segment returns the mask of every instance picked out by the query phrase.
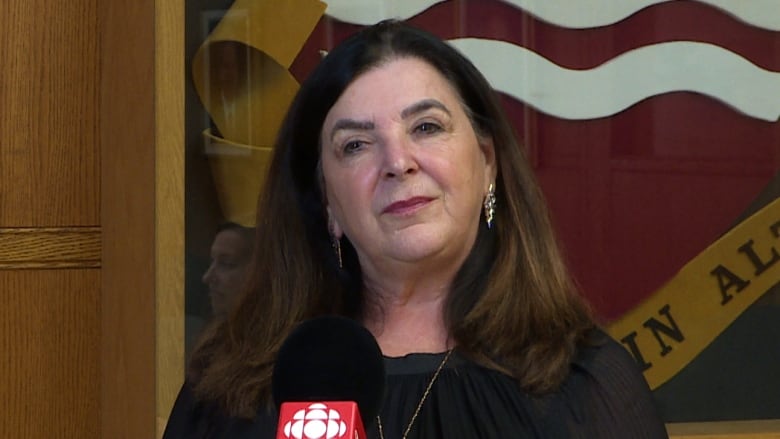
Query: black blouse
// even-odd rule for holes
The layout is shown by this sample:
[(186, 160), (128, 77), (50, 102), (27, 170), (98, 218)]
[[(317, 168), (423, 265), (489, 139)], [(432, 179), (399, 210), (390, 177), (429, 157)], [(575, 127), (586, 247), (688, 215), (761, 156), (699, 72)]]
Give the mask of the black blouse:
[[(521, 390), (513, 379), (499, 372), (476, 365), (454, 352), (439, 375), (409, 433), (409, 439), (544, 438), (620, 439), (641, 438), (655, 439), (669, 437), (654, 405), (651, 393), (636, 364), (624, 348), (602, 333), (597, 333), (598, 342), (594, 346), (581, 349), (571, 368), (568, 378), (557, 392), (541, 397), (531, 396)], [(213, 439), (217, 438), (246, 439), (275, 439), (277, 415), (273, 410), (260, 410), (254, 420), (227, 417), (212, 404), (194, 400), (189, 383), (184, 383), (169, 419), (163, 439)], [(415, 354), (385, 359), (387, 378), (386, 396), (380, 416), (385, 439), (400, 439), (432, 376), (444, 357), (443, 354)], [(368, 426), (367, 436), (372, 439), (380, 438), (375, 420), (363, 420)]]

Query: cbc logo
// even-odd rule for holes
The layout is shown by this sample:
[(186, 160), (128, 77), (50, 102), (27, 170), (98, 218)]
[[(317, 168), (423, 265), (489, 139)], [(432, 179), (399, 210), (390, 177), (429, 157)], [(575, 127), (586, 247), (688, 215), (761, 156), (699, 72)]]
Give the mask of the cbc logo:
[(346, 424), (342, 419), (338, 411), (328, 408), (325, 404), (319, 403), (313, 403), (305, 409), (298, 410), (293, 416), (292, 420), (288, 421), (284, 426), (284, 434), (287, 438), (302, 439), (322, 439), (341, 438), (345, 436), (347, 428)]

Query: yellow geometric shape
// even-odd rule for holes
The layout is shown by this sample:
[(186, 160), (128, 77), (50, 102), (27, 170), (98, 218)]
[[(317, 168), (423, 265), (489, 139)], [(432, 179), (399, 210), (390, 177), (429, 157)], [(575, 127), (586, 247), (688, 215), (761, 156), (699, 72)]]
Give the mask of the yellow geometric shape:
[[(219, 170), (214, 179), (235, 173), (241, 174), (231, 180), (246, 182), (247, 187), (236, 187), (229, 181), (215, 182), (221, 197), (227, 197), (231, 201), (221, 201), (225, 219), (246, 224), (245, 211), (255, 211), (257, 192), (251, 198), (245, 191), (258, 191), (265, 176), (265, 170), (262, 165), (267, 159), (266, 148), (271, 148), (285, 113), (299, 87), (297, 82), (288, 69), (324, 12), (326, 5), (318, 0), (236, 0), (196, 53), (193, 62), (193, 79), (196, 91), (219, 131), (221, 138), (208, 134), (216, 148), (208, 151), (210, 160), (219, 160), (211, 166)], [(247, 165), (234, 158), (242, 148), (251, 155), (263, 150), (264, 158), (249, 159)], [(252, 174), (245, 166), (256, 164), (254, 180), (248, 180)], [(227, 158), (216, 159), (222, 151), (232, 155)], [(238, 199), (251, 205), (237, 205)], [(231, 163), (240, 166), (233, 170)]]
[(257, 147), (235, 143), (215, 136), (207, 129), (203, 134), (207, 149), (207, 153), (221, 209), (226, 215), (227, 219), (247, 227), (255, 226), (257, 199), (273, 155), (273, 149), (269, 147)]

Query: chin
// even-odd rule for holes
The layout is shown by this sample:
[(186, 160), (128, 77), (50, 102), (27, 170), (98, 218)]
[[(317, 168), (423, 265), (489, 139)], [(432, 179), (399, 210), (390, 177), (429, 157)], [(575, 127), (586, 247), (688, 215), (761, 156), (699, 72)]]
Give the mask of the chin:
[(436, 258), (448, 253), (448, 248), (447, 243), (440, 240), (434, 240), (422, 238), (410, 240), (406, 242), (401, 242), (392, 249), (390, 253), (394, 259), (412, 263), (423, 262), (427, 260)]
[(223, 298), (219, 295), (212, 293), (210, 298), (210, 302), (213, 314), (220, 314), (224, 311), (225, 305)]

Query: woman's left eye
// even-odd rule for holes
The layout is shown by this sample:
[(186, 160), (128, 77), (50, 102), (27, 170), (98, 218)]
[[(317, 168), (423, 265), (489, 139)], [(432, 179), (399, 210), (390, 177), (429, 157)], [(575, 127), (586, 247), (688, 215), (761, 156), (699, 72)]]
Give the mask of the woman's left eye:
[(424, 122), (419, 124), (415, 127), (415, 131), (426, 134), (430, 134), (435, 133), (441, 130), (441, 128), (438, 124), (430, 122)]
[(238, 264), (234, 262), (230, 261), (219, 261), (219, 265), (226, 269), (233, 269), (238, 267)]
[(365, 146), (365, 142), (360, 140), (351, 140), (347, 142), (342, 146), (342, 153), (347, 155), (356, 153)]

